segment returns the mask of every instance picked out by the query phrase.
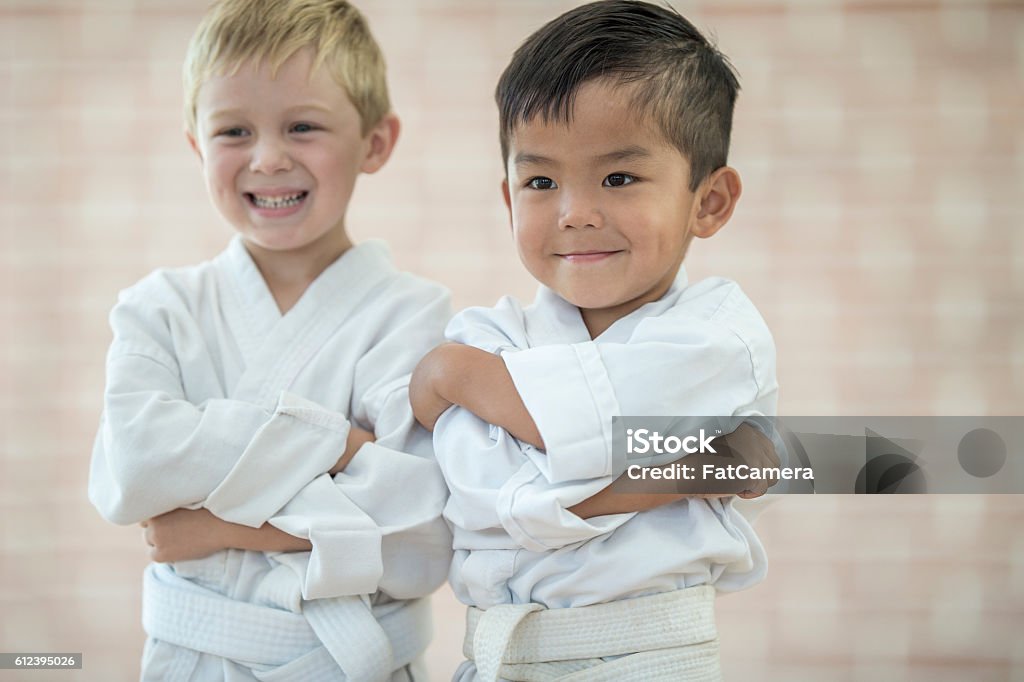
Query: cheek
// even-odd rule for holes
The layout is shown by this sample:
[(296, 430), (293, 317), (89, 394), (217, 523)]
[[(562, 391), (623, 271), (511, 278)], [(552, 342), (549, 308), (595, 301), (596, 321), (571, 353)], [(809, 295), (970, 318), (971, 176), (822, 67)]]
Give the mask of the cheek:
[(665, 206), (663, 210), (648, 212), (646, 223), (638, 233), (638, 238), (643, 239), (648, 247), (658, 252), (664, 256), (679, 249), (684, 240), (687, 229), (688, 216), (683, 207), (671, 206)]
[(544, 220), (535, 207), (530, 207), (520, 204), (513, 207), (512, 226), (514, 239), (521, 254), (525, 257), (537, 258), (542, 250), (546, 236), (546, 232), (543, 227)]
[(525, 261), (536, 260), (537, 245), (535, 236), (529, 228), (524, 228), (523, 222), (518, 222), (513, 220), (513, 237), (516, 248), (521, 258)]
[(355, 179), (359, 172), (359, 160), (356, 149), (348, 148), (338, 149), (332, 152), (321, 148), (303, 155), (301, 163), (306, 168), (315, 176), (335, 187), (342, 188), (347, 188), (354, 184)]
[(558, 204), (553, 196), (545, 193), (524, 191), (512, 198), (512, 217), (513, 225), (519, 230), (527, 232), (535, 238), (539, 237), (557, 229), (558, 221)]
[(208, 155), (205, 170), (207, 182), (211, 189), (222, 191), (229, 189), (234, 183), (239, 170), (243, 163), (240, 153), (219, 153)]

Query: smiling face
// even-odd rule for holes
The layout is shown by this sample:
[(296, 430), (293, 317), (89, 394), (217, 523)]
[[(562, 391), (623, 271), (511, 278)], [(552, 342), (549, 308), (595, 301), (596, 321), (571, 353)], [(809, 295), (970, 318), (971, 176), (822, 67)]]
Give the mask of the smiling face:
[(657, 300), (667, 291), (676, 275), (701, 212), (696, 195), (688, 189), (689, 166), (684, 156), (630, 107), (627, 88), (593, 80), (578, 90), (570, 122), (544, 121), (541, 116), (516, 127), (510, 141), (505, 193), (510, 212), (514, 237), (521, 260), (536, 279), (581, 309), (589, 329), (603, 328), (647, 302)]
[(283, 63), (273, 78), (266, 62), (245, 62), (231, 75), (214, 75), (201, 86), (196, 101), (197, 121), (195, 137), (188, 137), (201, 159), (208, 192), (219, 213), (239, 232), (252, 252), (262, 254), (331, 251), (336, 258), (349, 245), (344, 219), (358, 173), (376, 171), (388, 157), (394, 136), (384, 140), (389, 131), (397, 135), (397, 119), (390, 115), (363, 137), (360, 116), (344, 91), (322, 67), (312, 71), (312, 52), (302, 49)]

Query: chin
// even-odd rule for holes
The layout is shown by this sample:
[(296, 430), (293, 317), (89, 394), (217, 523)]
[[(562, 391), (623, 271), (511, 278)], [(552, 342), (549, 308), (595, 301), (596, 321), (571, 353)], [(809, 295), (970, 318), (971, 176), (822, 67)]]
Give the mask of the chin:
[(579, 308), (588, 310), (609, 308), (618, 305), (619, 301), (613, 296), (603, 295), (590, 291), (585, 292), (569, 292), (565, 293), (559, 292), (562, 297), (566, 300)]
[(312, 236), (283, 228), (260, 230), (246, 234), (248, 240), (260, 247), (269, 251), (291, 251), (307, 245), (315, 240)]

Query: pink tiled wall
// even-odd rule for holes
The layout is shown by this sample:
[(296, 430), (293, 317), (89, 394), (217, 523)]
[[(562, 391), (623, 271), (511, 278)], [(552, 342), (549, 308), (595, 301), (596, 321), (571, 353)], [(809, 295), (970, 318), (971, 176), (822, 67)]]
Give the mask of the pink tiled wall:
[[(746, 181), (742, 202), (727, 230), (692, 250), (687, 262), (693, 278), (716, 274), (738, 279), (768, 319), (777, 339), (783, 414), (1024, 414), (1024, 6), (1014, 1), (711, 0), (676, 4), (701, 27), (711, 28), (743, 76), (731, 160)], [(157, 266), (192, 263), (216, 253), (230, 236), (206, 200), (198, 170), (182, 136), (179, 67), (186, 42), (206, 4), (201, 0), (0, 0), (0, 592), (0, 651), (83, 651), (87, 668), (74, 679), (133, 680), (142, 639), (139, 617), (140, 572), (146, 561), (138, 529), (118, 529), (100, 520), (85, 499), (88, 458), (100, 407), (108, 312), (117, 292)], [(1024, 534), (1024, 501), (1019, 497), (928, 496), (891, 499), (818, 496), (783, 500), (758, 521), (773, 567), (763, 586), (719, 600), (724, 662), (729, 680), (1024, 680)], [(449, 284), (459, 305), (490, 304), (504, 292), (530, 298), (534, 286), (513, 255), (498, 188), (501, 178), (492, 93), (497, 76), (520, 39), (575, 2), (452, 0), (361, 2), (388, 57), (393, 100), (405, 126), (396, 154), (383, 172), (361, 179), (349, 221), (357, 238), (386, 237), (402, 266)], [(430, 654), (436, 680), (447, 678), (459, 657), (460, 611), (447, 591), (437, 597), (438, 640)], [(40, 673), (32, 680), (71, 679), (67, 673)]]

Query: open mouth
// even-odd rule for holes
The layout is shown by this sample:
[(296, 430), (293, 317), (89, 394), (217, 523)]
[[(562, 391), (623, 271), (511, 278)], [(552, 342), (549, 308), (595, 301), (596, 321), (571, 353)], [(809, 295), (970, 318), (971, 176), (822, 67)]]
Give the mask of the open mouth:
[(246, 197), (253, 206), (260, 209), (282, 209), (296, 206), (304, 200), (308, 195), (308, 191), (302, 191), (291, 194), (268, 196), (251, 193), (245, 193)]

